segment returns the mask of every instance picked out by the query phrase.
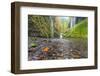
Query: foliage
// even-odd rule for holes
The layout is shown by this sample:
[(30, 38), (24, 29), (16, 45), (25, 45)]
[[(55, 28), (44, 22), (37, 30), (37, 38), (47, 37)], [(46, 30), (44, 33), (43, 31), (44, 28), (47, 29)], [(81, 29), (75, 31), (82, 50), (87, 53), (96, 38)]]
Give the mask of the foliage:
[(67, 30), (69, 22), (69, 19), (61, 19), (64, 17), (55, 17), (54, 26), (54, 30), (55, 28), (54, 33), (54, 34), (58, 35), (59, 37), (61, 33), (64, 34)]
[(81, 38), (87, 38), (88, 32), (88, 21), (89, 20), (85, 19), (81, 21), (72, 28), (67, 32), (65, 34), (65, 38), (71, 37), (78, 38), (78, 37)]
[[(35, 32), (39, 32), (39, 33), (41, 37), (47, 37), (47, 38), (50, 37), (51, 31), (50, 31), (50, 19), (47, 16), (33, 16), (33, 15), (31, 15), (29, 16), (29, 20), (32, 20), (28, 22), (32, 22), (32, 24), (29, 24), (29, 28), (32, 28), (31, 30), (29, 30), (30, 32), (29, 35), (30, 35), (30, 33), (34, 33), (34, 30), (37, 30)], [(32, 28), (33, 27), (33, 28)], [(33, 30), (33, 31), (32, 31)]]
[[(29, 15), (28, 18), (28, 26), (29, 24), (28, 29), (28, 35), (34, 37), (36, 37), (31, 35), (33, 34), (37, 34), (36, 35), (37, 38), (37, 35), (41, 37), (47, 38), (56, 37), (60, 37), (60, 34), (62, 34), (64, 38), (71, 38), (69, 37), (78, 38), (87, 38), (88, 32), (88, 28), (87, 30), (88, 26), (88, 19), (85, 19), (81, 20), (71, 28), (67, 27), (70, 26), (69, 22), (70, 24), (70, 18), (72, 17), (68, 17), (69, 19), (63, 19), (63, 17), (53, 16), (45, 16), (33, 15)], [(33, 40), (37, 39), (35, 38), (33, 38)]]

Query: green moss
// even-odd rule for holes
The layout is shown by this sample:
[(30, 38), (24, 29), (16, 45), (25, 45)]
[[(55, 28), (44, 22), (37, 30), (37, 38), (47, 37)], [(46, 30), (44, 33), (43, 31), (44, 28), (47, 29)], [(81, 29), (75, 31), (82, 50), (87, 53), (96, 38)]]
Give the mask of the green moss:
[(32, 37), (33, 42), (34, 41), (38, 39), (36, 37)]
[(38, 45), (36, 43), (32, 43), (31, 45), (32, 47), (36, 47)]
[(82, 21), (77, 24), (67, 32), (65, 34), (65, 38), (71, 37), (76, 38), (87, 38), (88, 34), (88, 20), (86, 19)]

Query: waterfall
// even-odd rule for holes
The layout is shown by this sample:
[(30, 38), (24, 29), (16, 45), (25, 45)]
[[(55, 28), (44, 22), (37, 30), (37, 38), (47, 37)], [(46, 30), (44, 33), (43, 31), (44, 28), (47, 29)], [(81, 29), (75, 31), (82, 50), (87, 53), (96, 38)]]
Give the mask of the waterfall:
[(60, 39), (64, 38), (63, 37), (61, 32), (60, 35)]
[(54, 38), (54, 32), (53, 21), (52, 17), (50, 15), (51, 27), (51, 38)]
[(70, 24), (70, 28), (71, 28), (75, 25), (76, 21), (76, 17), (71, 17)]
[(70, 28), (72, 28), (73, 24), (73, 20), (72, 19), (74, 18), (71, 18), (70, 24)]

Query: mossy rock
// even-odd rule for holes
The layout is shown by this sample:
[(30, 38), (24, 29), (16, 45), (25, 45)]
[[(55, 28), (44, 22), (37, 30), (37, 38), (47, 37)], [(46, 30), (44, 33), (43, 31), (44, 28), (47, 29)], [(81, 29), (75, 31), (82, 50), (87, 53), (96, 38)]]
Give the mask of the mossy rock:
[(32, 37), (33, 42), (34, 41), (38, 39), (36, 37)]
[(36, 43), (32, 43), (31, 46), (33, 47), (37, 47), (37, 44)]

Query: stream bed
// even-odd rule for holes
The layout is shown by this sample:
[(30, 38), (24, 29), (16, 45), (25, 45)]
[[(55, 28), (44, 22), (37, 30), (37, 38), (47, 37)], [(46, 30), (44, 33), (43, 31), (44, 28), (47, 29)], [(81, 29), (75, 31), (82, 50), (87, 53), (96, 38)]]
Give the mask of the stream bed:
[(87, 39), (73, 38), (62, 39), (54, 38), (49, 39), (45, 38), (37, 38), (33, 40), (30, 36), (28, 39), (28, 59), (29, 61), (36, 60), (51, 60), (66, 59), (74, 59), (87, 58), (88, 56), (88, 45), (87, 41), (88, 43)]

